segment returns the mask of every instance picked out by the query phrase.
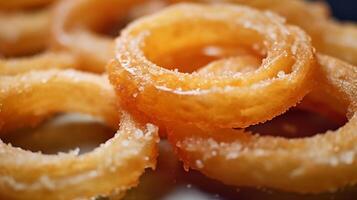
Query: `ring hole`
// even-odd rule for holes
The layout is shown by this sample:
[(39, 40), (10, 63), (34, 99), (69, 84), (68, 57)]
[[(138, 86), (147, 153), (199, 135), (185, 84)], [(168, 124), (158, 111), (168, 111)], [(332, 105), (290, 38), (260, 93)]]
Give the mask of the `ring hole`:
[(329, 118), (318, 113), (313, 112), (305, 110), (294, 108), (296, 109), (291, 109), (287, 112), (279, 116), (278, 116), (267, 122), (249, 127), (246, 129), (248, 130), (261, 135), (279, 136), (287, 138), (299, 138), (310, 137), (315, 135), (319, 133), (323, 133), (329, 130), (336, 130), (341, 127), (346, 123), (347, 119), (345, 119), (342, 121), (337, 121)]
[(39, 151), (45, 154), (56, 154), (60, 152), (79, 151), (79, 154), (88, 152), (110, 139), (115, 131), (107, 127), (99, 120), (86, 115), (74, 114), (65, 114), (52, 118), (40, 125), (34, 128), (26, 128), (3, 135), (1, 139), (5, 142), (17, 147), (34, 152), (38, 152)]
[(98, 34), (113, 39), (117, 37), (122, 29), (126, 27), (126, 25), (132, 20), (128, 17), (124, 17), (119, 20), (111, 20), (105, 23), (102, 23), (100, 27), (96, 28), (94, 31)]
[[(261, 60), (267, 56), (268, 45), (264, 41), (264, 35), (260, 34), (256, 30), (247, 28), (241, 25), (232, 26), (219, 20), (210, 20), (198, 18), (194, 20), (187, 19), (173, 20), (162, 18), (161, 24), (147, 23), (147, 32), (138, 31), (132, 27), (133, 31), (132, 35), (136, 35), (142, 45), (139, 47), (147, 59), (161, 67), (185, 73), (191, 73), (208, 64), (219, 59), (247, 55), (255, 56)], [(149, 32), (151, 34), (145, 34)]]
[(208, 45), (191, 46), (190, 48), (180, 49), (160, 56), (160, 59), (155, 60), (155, 63), (160, 66), (168, 69), (175, 70), (186, 73), (191, 73), (195, 71), (199, 71), (203, 67), (215, 61), (227, 58), (238, 57), (250, 56), (255, 57), (260, 61), (259, 66), (264, 56), (259, 53), (253, 49), (235, 45), (229, 44), (212, 44)]

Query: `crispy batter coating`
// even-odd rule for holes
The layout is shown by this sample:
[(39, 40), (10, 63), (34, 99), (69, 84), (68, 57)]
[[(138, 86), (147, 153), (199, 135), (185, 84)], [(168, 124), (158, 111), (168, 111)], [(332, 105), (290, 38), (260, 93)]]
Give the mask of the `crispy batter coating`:
[[(109, 195), (113, 193), (120, 193), (136, 185), (139, 177), (146, 168), (154, 168), (156, 162), (158, 137), (155, 125), (142, 123), (133, 119), (128, 113), (123, 113), (120, 120), (120, 128), (114, 137), (91, 152), (80, 155), (75, 152), (55, 155), (45, 155), (16, 148), (6, 144), (0, 141), (0, 197), (8, 199), (55, 199), (87, 198), (99, 195)], [(62, 71), (52, 70), (43, 72), (32, 72), (16, 76), (0, 77), (0, 131), (5, 132), (25, 126), (35, 125), (46, 117), (59, 112), (77, 112), (87, 114), (101, 118), (111, 127), (117, 127), (119, 122), (119, 116), (116, 97), (112, 88), (104, 76), (88, 74), (71, 70)]]

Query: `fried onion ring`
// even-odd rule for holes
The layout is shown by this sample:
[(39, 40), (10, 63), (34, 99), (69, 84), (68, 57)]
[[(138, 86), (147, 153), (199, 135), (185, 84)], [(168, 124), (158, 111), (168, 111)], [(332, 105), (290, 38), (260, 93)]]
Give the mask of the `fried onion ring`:
[(348, 64), (328, 56), (320, 55), (318, 59), (321, 66), (321, 80), (318, 89), (338, 98), (342, 102), (348, 106), (347, 116), (349, 120), (347, 124), (335, 131), (331, 131), (308, 138), (296, 139), (290, 139), (279, 137), (254, 135), (243, 130), (223, 129), (203, 129), (188, 125), (173, 126), (168, 129), (168, 139), (176, 149), (179, 156), (186, 166), (200, 171), (211, 178), (217, 179), (227, 184), (238, 186), (255, 186), (266, 187), (301, 193), (316, 193), (335, 190), (338, 188), (357, 183), (357, 152), (355, 146), (356, 141), (357, 109), (357, 68)]
[[(54, 11), (52, 32), (53, 38), (53, 44), (56, 48), (68, 50), (77, 55), (80, 62), (84, 66), (90, 71), (97, 72), (101, 72), (105, 71), (105, 66), (110, 59), (114, 56), (114, 43), (112, 39), (103, 35), (99, 35), (97, 32), (105, 29), (107, 25), (124, 18), (129, 13), (130, 9), (144, 0), (75, 0), (66, 0), (59, 2)], [(93, 12), (94, 9), (97, 12)]]
[[(214, 5), (183, 4), (170, 7), (154, 15), (136, 21), (123, 30), (121, 36), (117, 41), (117, 55), (115, 60), (108, 65), (110, 82), (115, 86), (124, 106), (133, 112), (142, 113), (156, 121), (179, 122), (188, 122), (199, 126), (234, 127), (244, 127), (268, 120), (286, 110), (297, 103), (312, 88), (315, 65), (313, 51), (308, 36), (296, 27), (286, 25), (281, 18), (271, 13), (258, 11), (250, 8), (231, 5)], [(256, 48), (261, 52), (267, 52), (261, 67), (255, 71), (247, 73), (243, 76), (213, 76), (196, 73), (188, 74), (162, 68), (153, 63), (161, 59), (162, 55), (166, 55), (179, 49), (184, 49), (196, 45), (209, 45), (211, 44), (232, 44), (250, 49)], [(274, 97), (276, 101), (266, 101)]]
[[(158, 135), (155, 125), (142, 123), (133, 119), (128, 113), (123, 113), (120, 122), (120, 127), (116, 135), (104, 144), (90, 152), (82, 155), (71, 154), (47, 155), (26, 151), (0, 142), (0, 196), (9, 199), (60, 199), (88, 198), (98, 195), (108, 195), (112, 193), (124, 191), (137, 184), (139, 176), (149, 167), (154, 168), (156, 160)], [(78, 72), (71, 70), (64, 71), (51, 70), (44, 72), (35, 72), (14, 76), (3, 76), (0, 80), (0, 130), (4, 133), (24, 126), (35, 125), (52, 114), (60, 112), (78, 112), (102, 118), (108, 125), (114, 127), (118, 127), (117, 99), (113, 90), (106, 77)]]

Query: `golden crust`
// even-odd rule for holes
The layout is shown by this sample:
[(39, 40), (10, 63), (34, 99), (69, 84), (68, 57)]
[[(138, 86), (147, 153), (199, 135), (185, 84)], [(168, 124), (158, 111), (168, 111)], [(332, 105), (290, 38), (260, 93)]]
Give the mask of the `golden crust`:
[(24, 57), (16, 58), (0, 59), (0, 75), (15, 75), (32, 71), (40, 70), (57, 69), (67, 69), (72, 68), (72, 69), (80, 67), (77, 62), (73, 55), (65, 52), (47, 52), (33, 56)]
[[(75, 153), (48, 155), (26, 151), (0, 142), (0, 196), (4, 198), (19, 199), (45, 199), (62, 199), (87, 198), (99, 195), (108, 195), (112, 193), (121, 192), (136, 185), (139, 177), (147, 167), (154, 168), (156, 162), (158, 137), (156, 127), (151, 124), (143, 124), (133, 119), (130, 115), (123, 113), (120, 120), (120, 128), (114, 137), (91, 152), (81, 155)], [(34, 125), (46, 117), (59, 112), (78, 112), (95, 116), (103, 119), (109, 126), (118, 127), (117, 99), (110, 85), (103, 76), (93, 75), (69, 70), (65, 71), (51, 70), (44, 72), (35, 72), (9, 77), (1, 77), (0, 82), (0, 130), (4, 132), (25, 126)]]

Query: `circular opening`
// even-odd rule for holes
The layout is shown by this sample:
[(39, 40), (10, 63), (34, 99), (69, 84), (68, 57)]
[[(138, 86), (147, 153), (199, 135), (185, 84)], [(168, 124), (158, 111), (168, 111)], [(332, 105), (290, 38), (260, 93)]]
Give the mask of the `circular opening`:
[(225, 58), (250, 55), (262, 60), (267, 55), (265, 46), (262, 40), (262, 36), (255, 31), (241, 27), (235, 26), (233, 27), (221, 22), (209, 22), (197, 20), (193, 20), (188, 22), (177, 22), (167, 25), (167, 22), (162, 22), (163, 26), (148, 25), (144, 25), (149, 27), (150, 34), (142, 40), (142, 50), (145, 56), (152, 62), (161, 67), (181, 72), (190, 73), (195, 71), (214, 61)]
[(169, 69), (187, 73), (191, 73), (198, 70), (207, 65), (215, 61), (220, 60), (225, 58), (240, 57), (249, 56), (253, 56), (260, 60), (264, 57), (251, 48), (242, 47), (238, 45), (226, 44), (210, 44), (208, 45), (201, 45), (193, 46), (189, 48), (181, 49), (176, 50), (160, 56), (160, 59), (156, 60), (155, 63), (160, 66)]
[(336, 120), (323, 115), (318, 113), (296, 108), (293, 108), (281, 115), (276, 117), (269, 121), (264, 123), (248, 127), (247, 130), (257, 133), (261, 135), (279, 136), (287, 138), (299, 138), (310, 137), (320, 133), (324, 133), (329, 130), (336, 130), (341, 127), (347, 122), (347, 118), (343, 118), (343, 120)]
[[(315, 136), (313, 135), (324, 133), (329, 130), (336, 130), (344, 125), (347, 121), (346, 116), (333, 110), (327, 111), (327, 106), (318, 112), (312, 110), (316, 110), (315, 108), (304, 106), (304, 101), (296, 107), (292, 108), (285, 113), (281, 115), (276, 117), (271, 120), (264, 123), (248, 127), (247, 130), (263, 135), (279, 136), (287, 138), (301, 138)], [(332, 112), (336, 112), (333, 115)]]
[(126, 27), (126, 25), (130, 23), (133, 20), (129, 16), (122, 18), (118, 19), (114, 19), (102, 24), (100, 24), (102, 25), (94, 30), (97, 34), (111, 38), (115, 39), (114, 38), (118, 37), (119, 34), (122, 29)]
[(74, 151), (80, 154), (88, 152), (92, 150), (111, 138), (114, 135), (115, 131), (107, 127), (99, 120), (86, 115), (74, 114), (65, 114), (53, 118), (34, 128), (24, 128), (1, 136), (2, 141), (17, 147), (35, 152), (41, 152), (47, 154), (56, 154), (60, 152), (67, 152)]

